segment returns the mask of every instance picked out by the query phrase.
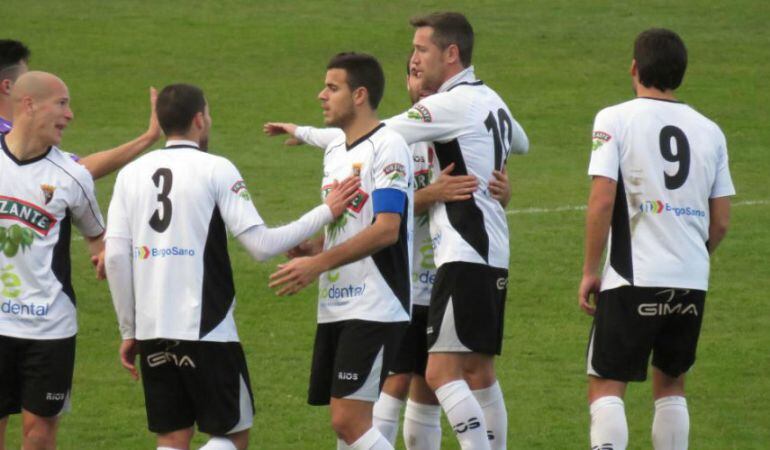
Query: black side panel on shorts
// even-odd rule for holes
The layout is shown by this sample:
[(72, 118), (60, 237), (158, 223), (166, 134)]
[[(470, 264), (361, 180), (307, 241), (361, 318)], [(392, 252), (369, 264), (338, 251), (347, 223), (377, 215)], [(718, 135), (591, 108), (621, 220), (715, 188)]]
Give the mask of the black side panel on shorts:
[(231, 266), (227, 246), (227, 238), (225, 226), (218, 207), (214, 207), (208, 230), (208, 235), (204, 249), (203, 260), (204, 267), (202, 287), (202, 294), (201, 321), (199, 336), (201, 339), (223, 321), (232, 304), (235, 293)]
[[(397, 297), (406, 312), (410, 313), (410, 297), (411, 287), (410, 282), (407, 225), (408, 221), (408, 217), (402, 217), (400, 224), (398, 241), (394, 244), (372, 254), (372, 258), (377, 268), (391, 289)], [(404, 203), (405, 202), (404, 210), (406, 216), (409, 212), (408, 199), (405, 195)]]
[(58, 240), (54, 247), (51, 265), (52, 270), (57, 279), (63, 285), (63, 291), (75, 305), (76, 301), (74, 290), (71, 281), (71, 261), (70, 252), (71, 230), (71, 218), (69, 209), (67, 209), (64, 217), (59, 224), (59, 235)]
[[(473, 197), (467, 200), (446, 203), (445, 205), (449, 221), (452, 226), (469, 245), (477, 251), (484, 261), (488, 262), (489, 244), (489, 238), (485, 226), (483, 213), (477, 206)], [(458, 139), (445, 143), (434, 142), (436, 153), (442, 170), (452, 163), (456, 164), (451, 175), (468, 175)]]
[(617, 189), (611, 225), (611, 244), (610, 265), (618, 274), (624, 278), (632, 285), (634, 285), (630, 227), (627, 202), (622, 174), (619, 170), (617, 184)]

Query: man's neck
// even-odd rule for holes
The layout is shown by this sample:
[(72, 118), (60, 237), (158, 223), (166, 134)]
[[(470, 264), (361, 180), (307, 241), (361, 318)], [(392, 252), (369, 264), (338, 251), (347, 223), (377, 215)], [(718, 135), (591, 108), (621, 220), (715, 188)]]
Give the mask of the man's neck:
[(0, 101), (0, 118), (1, 118), (8, 122), (12, 122), (12, 106), (10, 102)]
[(200, 138), (197, 134), (191, 133), (186, 134), (174, 134), (167, 136), (166, 141), (189, 141), (194, 143), (199, 146), (200, 144)]
[(49, 149), (49, 145), (30, 135), (25, 128), (24, 124), (17, 124), (6, 136), (6, 144), (11, 154), (19, 161), (24, 161), (36, 158), (46, 153)]
[(358, 114), (351, 123), (342, 128), (346, 137), (346, 143), (348, 146), (358, 140), (362, 137), (369, 133), (381, 123), (375, 111), (371, 111), (363, 114)]
[(649, 88), (639, 83), (636, 88), (636, 93), (637, 97), (650, 98), (673, 101), (678, 101), (675, 96), (674, 90), (668, 90), (662, 91), (656, 88), (652, 87)]

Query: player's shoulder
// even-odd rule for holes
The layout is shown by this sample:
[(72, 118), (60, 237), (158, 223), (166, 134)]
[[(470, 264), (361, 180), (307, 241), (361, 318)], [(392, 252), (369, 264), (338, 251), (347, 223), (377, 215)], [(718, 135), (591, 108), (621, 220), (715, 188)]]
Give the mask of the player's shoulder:
[(45, 157), (55, 169), (64, 173), (72, 180), (83, 186), (93, 186), (93, 178), (89, 171), (72, 157), (70, 153), (64, 151), (54, 146)]

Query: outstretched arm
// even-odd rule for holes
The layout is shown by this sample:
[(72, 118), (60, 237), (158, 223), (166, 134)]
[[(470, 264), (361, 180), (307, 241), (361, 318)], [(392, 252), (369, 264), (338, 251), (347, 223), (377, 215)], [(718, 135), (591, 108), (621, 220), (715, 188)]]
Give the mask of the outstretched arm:
[[(596, 297), (600, 289), (601, 279), (599, 274), (600, 260), (605, 248), (609, 232), (617, 188), (617, 182), (609, 178), (595, 175), (592, 182), (586, 217), (585, 248), (583, 274), (579, 290), (579, 305), (589, 316), (595, 313)], [(594, 295), (594, 302), (589, 298)]]
[(160, 137), (161, 131), (157, 118), (155, 107), (157, 96), (157, 92), (155, 88), (150, 88), (150, 93), (151, 111), (149, 124), (147, 130), (140, 136), (115, 148), (101, 151), (82, 157), (79, 161), (91, 174), (95, 180), (107, 175), (119, 169), (147, 149)]

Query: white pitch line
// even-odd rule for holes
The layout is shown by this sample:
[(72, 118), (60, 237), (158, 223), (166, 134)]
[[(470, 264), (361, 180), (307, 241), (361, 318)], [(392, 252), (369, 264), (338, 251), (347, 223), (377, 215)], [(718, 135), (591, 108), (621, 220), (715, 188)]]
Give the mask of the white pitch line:
[[(552, 213), (570, 211), (583, 211), (587, 208), (584, 204), (577, 206), (561, 206), (550, 208), (539, 208), (535, 207), (527, 208), (506, 210), (506, 215), (531, 214)], [(770, 204), (770, 200), (746, 200), (731, 203), (734, 206), (744, 206), (765, 205)]]

